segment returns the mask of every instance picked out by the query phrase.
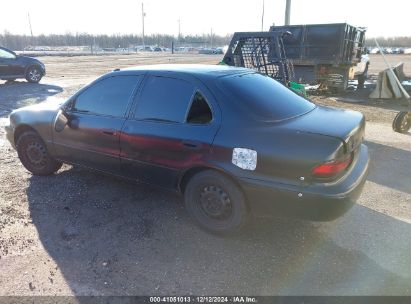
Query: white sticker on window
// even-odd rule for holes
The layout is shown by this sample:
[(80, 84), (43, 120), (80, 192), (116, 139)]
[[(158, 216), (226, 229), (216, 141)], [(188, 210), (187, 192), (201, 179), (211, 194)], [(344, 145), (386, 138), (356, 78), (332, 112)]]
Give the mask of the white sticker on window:
[(257, 163), (257, 152), (254, 150), (243, 148), (235, 148), (233, 149), (232, 162), (233, 164), (243, 169), (248, 170), (255, 170)]

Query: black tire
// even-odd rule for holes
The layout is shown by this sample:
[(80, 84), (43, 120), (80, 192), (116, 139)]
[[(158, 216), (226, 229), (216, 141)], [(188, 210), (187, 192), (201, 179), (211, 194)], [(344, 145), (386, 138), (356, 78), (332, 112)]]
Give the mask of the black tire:
[(393, 124), (392, 126), (394, 131), (400, 133), (407, 133), (409, 130), (411, 126), (411, 112), (399, 112), (394, 119)]
[(38, 83), (41, 79), (43, 75), (39, 67), (37, 66), (31, 66), (27, 69), (26, 76), (26, 80), (31, 83)]
[(40, 136), (36, 132), (32, 131), (27, 131), (22, 133), (17, 140), (17, 150), (19, 158), (24, 167), (34, 175), (39, 175), (43, 176), (52, 174), (60, 169), (62, 165), (62, 163), (55, 160), (50, 156), (47, 150), (46, 146)]
[(229, 235), (239, 233), (247, 223), (249, 218), (249, 213), (244, 195), (240, 188), (231, 180), (222, 174), (211, 170), (207, 170), (194, 175), (189, 181), (185, 189), (184, 198), (186, 209), (198, 225), (209, 232), (221, 235)]

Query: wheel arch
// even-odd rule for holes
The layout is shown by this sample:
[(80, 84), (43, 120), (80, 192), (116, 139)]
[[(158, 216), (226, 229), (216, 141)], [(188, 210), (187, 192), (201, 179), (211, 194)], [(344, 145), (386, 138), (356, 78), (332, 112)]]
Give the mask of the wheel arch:
[(196, 166), (188, 169), (182, 173), (178, 183), (178, 190), (180, 193), (184, 193), (186, 187), (190, 179), (195, 175), (201, 172), (210, 170), (219, 173), (223, 175), (232, 181), (242, 192), (243, 193), (246, 200), (247, 202), (247, 197), (242, 186), (240, 184), (229, 172), (220, 168), (208, 166)]
[(14, 136), (14, 142), (16, 146), (19, 138), (24, 132), (31, 131), (36, 133), (39, 134), (34, 128), (29, 125), (25, 124), (21, 124), (15, 129)]
[(31, 63), (27, 65), (25, 69), (24, 76), (28, 76), (27, 75), (28, 70), (32, 67), (38, 67), (42, 74), (42, 76), (44, 76), (44, 72), (42, 67), (37, 63)]

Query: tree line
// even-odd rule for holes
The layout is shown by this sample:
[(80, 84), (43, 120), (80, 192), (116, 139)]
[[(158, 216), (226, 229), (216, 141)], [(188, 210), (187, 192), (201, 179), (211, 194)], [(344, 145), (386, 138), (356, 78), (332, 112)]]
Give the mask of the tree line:
[[(101, 48), (126, 48), (137, 45), (143, 45), (143, 39), (141, 35), (125, 34), (127, 35), (93, 35), (85, 33), (76, 33), (41, 35), (34, 36), (24, 35), (15, 35), (5, 31), (3, 34), (0, 34), (0, 45), (13, 50), (22, 50), (36, 46), (48, 46), (52, 47), (61, 46), (98, 46)], [(206, 34), (198, 35), (191, 35), (181, 36), (177, 38), (171, 35), (159, 34), (144, 36), (144, 45), (156, 45), (164, 47), (171, 47), (172, 42), (176, 46), (180, 45), (206, 47), (214, 46), (222, 46), (228, 44), (232, 35), (222, 36)]]
[[(93, 35), (86, 33), (76, 33), (56, 34), (31, 36), (27, 35), (18, 35), (12, 34), (7, 31), (0, 35), (0, 45), (10, 49), (19, 51), (36, 46), (47, 46), (51, 47), (64, 46), (97, 46), (101, 48), (126, 48), (137, 45), (143, 45), (143, 40), (141, 35), (128, 34), (106, 35)], [(198, 35), (191, 35), (181, 36), (177, 38), (171, 35), (159, 34), (144, 36), (144, 45), (156, 45), (164, 47), (171, 47), (172, 42), (176, 46), (196, 46), (200, 47), (221, 46), (227, 45), (231, 39), (231, 35), (222, 36), (206, 34)], [(394, 37), (388, 38), (380, 37), (376, 39), (380, 45), (384, 47), (411, 47), (411, 37)], [(366, 46), (371, 47), (375, 46), (374, 38), (366, 38)]]
[[(376, 38), (377, 41), (380, 46), (385, 47), (411, 47), (411, 37), (408, 37), (404, 36), (402, 37), (388, 37), (390, 38), (380, 37)], [(375, 43), (374, 38), (367, 38), (366, 41), (366, 46), (371, 47), (376, 47)]]

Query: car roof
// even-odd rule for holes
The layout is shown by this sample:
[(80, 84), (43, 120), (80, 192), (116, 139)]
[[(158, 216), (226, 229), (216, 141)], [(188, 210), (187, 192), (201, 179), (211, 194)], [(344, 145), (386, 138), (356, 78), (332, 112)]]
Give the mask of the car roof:
[(128, 74), (131, 72), (147, 72), (151, 71), (168, 73), (187, 74), (201, 77), (202, 76), (214, 78), (230, 75), (244, 73), (253, 71), (245, 68), (235, 67), (224, 65), (216, 65), (194, 64), (157, 64), (155, 65), (147, 65), (132, 67), (127, 68), (119, 70), (115, 70), (116, 73), (124, 74)]
[(2, 49), (10, 52), (11, 51), (12, 53), (12, 50), (9, 49), (0, 45), (0, 49)]

